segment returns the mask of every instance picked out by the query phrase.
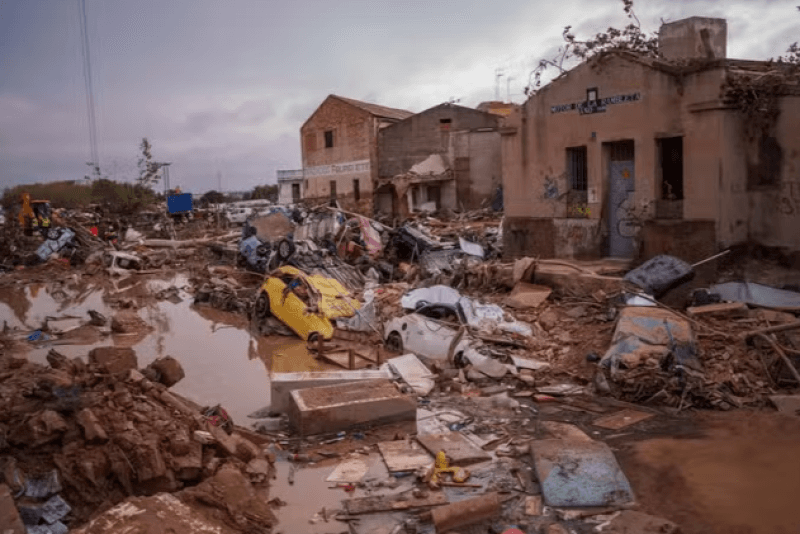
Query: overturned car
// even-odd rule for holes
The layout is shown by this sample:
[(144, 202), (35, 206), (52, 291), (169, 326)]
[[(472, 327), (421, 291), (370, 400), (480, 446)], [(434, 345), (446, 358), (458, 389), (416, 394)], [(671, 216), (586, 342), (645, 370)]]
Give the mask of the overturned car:
[(353, 317), (362, 305), (336, 280), (319, 275), (310, 275), (290, 266), (284, 266), (272, 272), (264, 281), (258, 292), (255, 304), (255, 315), (260, 318), (273, 316), (282, 322), (302, 339), (312, 342), (321, 338), (327, 340), (332, 338), (335, 330), (333, 319)]
[(281, 211), (276, 211), (263, 217), (245, 221), (242, 230), (242, 238), (239, 243), (239, 260), (241, 265), (246, 265), (251, 269), (261, 273), (265, 273), (288, 261), (295, 251), (295, 246), (292, 236), (294, 226), (289, 218)]
[(490, 336), (496, 333), (518, 335), (524, 338), (533, 335), (529, 325), (507, 318), (500, 306), (483, 304), (462, 295), (456, 290), (447, 286), (440, 285), (427, 288), (422, 288), (411, 291), (402, 298), (401, 303), (407, 314), (386, 322), (384, 329), (384, 338), (387, 349), (393, 352), (412, 352), (428, 360), (440, 360), (451, 359), (456, 361), (473, 353), (470, 349), (479, 344), (478, 336)]

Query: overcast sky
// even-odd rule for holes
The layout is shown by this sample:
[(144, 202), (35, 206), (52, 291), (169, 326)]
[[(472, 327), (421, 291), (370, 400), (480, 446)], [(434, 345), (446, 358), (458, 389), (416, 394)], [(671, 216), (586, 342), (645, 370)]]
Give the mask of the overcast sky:
[[(217, 187), (219, 172), (224, 190), (240, 190), (275, 181), (275, 170), (300, 168), (299, 127), (318, 104), (330, 93), (418, 112), (453, 98), (470, 108), (495, 96), (495, 69), (504, 68), (499, 94), (521, 104), (530, 72), (542, 57), (553, 57), (565, 25), (570, 24), (578, 37), (586, 37), (613, 25), (621, 28), (627, 23), (620, 0), (395, 0), (375, 2), (364, 0), (85, 0), (102, 172), (121, 181), (135, 178), (140, 138), (149, 137), (156, 161), (171, 161), (171, 184), (196, 193)], [(0, 0), (0, 185), (84, 177), (90, 150), (81, 46), (79, 0)], [(778, 56), (800, 37), (800, 14), (795, 0), (636, 0), (635, 9), (644, 30), (655, 31), (661, 22), (697, 15), (728, 18), (728, 57), (762, 59)]]

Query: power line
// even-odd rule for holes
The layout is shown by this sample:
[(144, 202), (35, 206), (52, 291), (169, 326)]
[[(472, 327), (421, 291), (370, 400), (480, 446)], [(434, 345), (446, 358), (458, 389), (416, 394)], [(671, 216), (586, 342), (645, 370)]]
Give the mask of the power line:
[(80, 12), (79, 14), (82, 43), (83, 70), (85, 83), (87, 102), (87, 112), (89, 128), (90, 151), (91, 163), (94, 174), (99, 177), (100, 173), (99, 152), (98, 153), (96, 126), (95, 107), (92, 84), (91, 60), (90, 56), (87, 17), (86, 13), (85, 0), (78, 0)]

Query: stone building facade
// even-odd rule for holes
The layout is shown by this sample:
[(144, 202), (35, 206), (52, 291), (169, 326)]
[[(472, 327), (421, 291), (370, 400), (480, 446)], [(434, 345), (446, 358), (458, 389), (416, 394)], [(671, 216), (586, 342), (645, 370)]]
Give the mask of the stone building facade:
[(800, 95), (797, 84), (785, 83), (775, 100), (776, 119), (756, 125), (729, 96), (728, 82), (762, 76), (776, 67), (765, 62), (726, 59), (727, 24), (723, 19), (692, 18), (663, 25), (660, 32), (660, 59), (624, 52), (611, 52), (594, 57), (545, 86), (507, 118), (502, 132), (503, 174), (505, 198), (504, 249), (508, 256), (572, 257), (635, 256), (669, 252), (692, 262), (730, 245), (748, 241), (800, 251)]
[(501, 184), (500, 116), (490, 113), (448, 103), (444, 103), (409, 117), (380, 131), (378, 137), (379, 159), (378, 175), (380, 185), (376, 195), (376, 211), (387, 214), (403, 215), (419, 209), (475, 209), (489, 204)]
[(408, 111), (386, 107), (334, 95), (329, 95), (302, 126), (300, 132), (303, 168), (303, 199), (312, 203), (327, 202), (338, 202), (342, 208), (368, 213), (372, 210), (373, 185), (378, 177), (378, 156), (377, 137), (380, 130), (413, 114)]

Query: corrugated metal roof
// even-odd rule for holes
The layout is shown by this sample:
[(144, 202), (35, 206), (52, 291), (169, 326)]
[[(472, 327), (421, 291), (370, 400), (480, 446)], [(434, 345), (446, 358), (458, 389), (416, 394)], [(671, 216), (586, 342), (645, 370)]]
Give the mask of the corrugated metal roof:
[(330, 95), (345, 102), (360, 108), (378, 117), (400, 120), (404, 119), (414, 114), (413, 112), (395, 108), (391, 108), (375, 104), (365, 102), (336, 95)]

